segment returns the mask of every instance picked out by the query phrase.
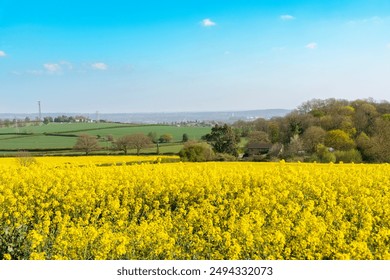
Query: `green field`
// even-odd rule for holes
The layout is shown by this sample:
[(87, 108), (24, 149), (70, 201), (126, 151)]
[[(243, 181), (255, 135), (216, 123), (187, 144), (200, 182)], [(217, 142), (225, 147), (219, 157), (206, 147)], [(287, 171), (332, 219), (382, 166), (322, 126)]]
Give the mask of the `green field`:
[[(110, 135), (115, 138), (136, 133), (142, 133), (147, 134), (151, 132), (155, 133), (158, 137), (164, 134), (171, 134), (173, 137), (172, 143), (160, 144), (160, 153), (177, 153), (182, 147), (181, 139), (185, 132), (191, 140), (198, 140), (204, 135), (210, 132), (211, 127), (190, 127), (162, 125), (137, 125), (113, 123), (51, 123), (46, 125), (43, 124), (38, 126), (34, 125), (19, 127), (0, 128), (0, 149), (1, 153), (14, 152), (21, 150), (46, 153), (70, 151), (77, 141), (77, 136), (83, 134), (88, 134), (97, 136), (103, 151), (110, 153), (111, 143), (105, 140)], [(156, 146), (142, 151), (144, 153), (156, 153)]]

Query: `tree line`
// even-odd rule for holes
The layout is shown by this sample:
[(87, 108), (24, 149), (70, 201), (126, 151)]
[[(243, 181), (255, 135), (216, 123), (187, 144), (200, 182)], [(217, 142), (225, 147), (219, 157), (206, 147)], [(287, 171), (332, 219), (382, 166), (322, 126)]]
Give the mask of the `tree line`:
[[(37, 117), (34, 119), (29, 118), (31, 117), (26, 117), (22, 119), (19, 119), (15, 118), (11, 120), (12, 119), (0, 119), (0, 127), (13, 127), (11, 126), (21, 127), (33, 124), (38, 125), (41, 123), (47, 124), (52, 123), (68, 123), (83, 122), (83, 123), (87, 122), (91, 122), (92, 120), (88, 117), (81, 115), (71, 116), (62, 115), (54, 117), (48, 116), (44, 117), (42, 120)], [(105, 120), (98, 120), (101, 122), (105, 122)]]
[[(286, 116), (267, 119), (260, 118), (252, 121), (238, 121), (231, 125), (225, 124), (216, 124), (209, 133), (203, 136), (201, 141), (191, 141), (185, 133), (182, 140), (184, 146), (179, 154), (183, 161), (201, 161), (220, 160), (277, 161), (283, 159), (287, 161), (318, 162), (364, 162), (373, 163), (390, 162), (390, 103), (386, 101), (377, 102), (371, 99), (351, 101), (333, 98), (324, 100), (316, 99), (305, 102)], [(165, 134), (158, 137), (153, 131), (147, 135), (143, 134), (126, 135), (117, 139), (107, 139), (112, 143), (111, 148), (121, 151), (126, 155), (130, 149), (135, 149), (138, 155), (142, 149), (148, 148), (155, 144), (159, 154), (159, 143), (169, 143), (173, 136)], [(91, 151), (98, 148), (99, 144), (95, 136), (81, 135), (74, 148), (83, 151), (87, 154)], [(242, 145), (243, 141), (247, 144)]]
[[(183, 160), (202, 161), (210, 158), (210, 152), (221, 155), (230, 155), (236, 157), (241, 154), (244, 160), (265, 161), (273, 161), (283, 159), (287, 161), (328, 162), (368, 162), (372, 163), (381, 162), (390, 162), (390, 103), (386, 101), (377, 102), (371, 99), (350, 101), (342, 99), (315, 99), (305, 102), (286, 116), (267, 119), (260, 118), (253, 121), (237, 121), (232, 126), (226, 125), (215, 125), (210, 133), (202, 138), (210, 145), (195, 143), (188, 143), (181, 152)], [(248, 143), (243, 147), (239, 147), (240, 139), (244, 139)]]
[[(156, 132), (149, 132), (147, 135), (143, 133), (138, 133), (126, 135), (120, 137), (116, 139), (111, 135), (105, 137), (89, 135), (90, 134), (83, 134), (78, 137), (76, 143), (73, 148), (75, 150), (84, 152), (87, 155), (94, 151), (102, 149), (102, 147), (99, 141), (102, 142), (110, 143), (109, 149), (123, 152), (126, 156), (130, 150), (135, 149), (138, 156), (142, 149), (146, 149), (152, 147), (154, 143), (157, 149), (156, 153), (159, 154), (159, 145), (163, 143), (169, 143), (173, 140), (173, 136), (167, 133), (163, 134), (158, 137)], [(185, 132), (182, 137), (182, 143), (189, 141), (189, 137)]]

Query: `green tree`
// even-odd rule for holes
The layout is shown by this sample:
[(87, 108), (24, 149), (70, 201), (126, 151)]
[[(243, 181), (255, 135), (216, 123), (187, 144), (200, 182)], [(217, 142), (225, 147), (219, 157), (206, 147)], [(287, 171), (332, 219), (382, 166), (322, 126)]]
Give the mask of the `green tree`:
[(43, 122), (45, 124), (50, 124), (48, 123), (53, 122), (53, 118), (51, 117), (44, 117)]
[(189, 141), (189, 137), (187, 133), (184, 133), (182, 136), (182, 142), (184, 143)]
[(379, 117), (376, 121), (374, 129), (374, 135), (371, 137), (369, 153), (371, 154), (374, 161), (379, 162), (390, 162), (390, 121)]
[(352, 163), (361, 163), (362, 161), (362, 157), (361, 153), (357, 150), (355, 149), (351, 149), (353, 150), (343, 151), (337, 151), (335, 152), (336, 160), (337, 162)]
[(295, 135), (291, 137), (290, 141), (284, 153), (284, 154), (286, 157), (290, 157), (292, 158), (299, 155), (302, 152), (303, 148), (303, 143), (301, 139), (298, 134), (295, 134)]
[(357, 148), (360, 152), (364, 161), (372, 162), (376, 160), (374, 160), (374, 155), (372, 149), (373, 144), (370, 137), (365, 133), (363, 132), (361, 132), (356, 139)]
[(236, 156), (238, 155), (238, 144), (241, 138), (233, 130), (229, 125), (226, 124), (222, 125), (216, 125), (211, 129), (211, 133), (205, 135), (201, 138), (210, 143), (216, 153), (223, 153), (230, 154)]
[(355, 148), (355, 144), (354, 142), (347, 133), (339, 129), (334, 130), (328, 131), (325, 137), (325, 145), (329, 147), (331, 147), (337, 150), (349, 150)]
[(368, 103), (364, 101), (360, 101), (359, 103), (358, 101), (354, 103), (357, 103), (356, 107), (354, 117), (353, 115), (354, 126), (357, 130), (357, 133), (365, 132), (369, 135), (372, 135), (372, 128), (374, 128), (375, 120), (378, 115), (377, 111), (374, 105)]
[(336, 162), (336, 157), (333, 153), (328, 150), (330, 149), (320, 143), (317, 147), (316, 154), (315, 153), (314, 157), (318, 158), (319, 161), (323, 163)]
[(185, 143), (185, 144), (183, 148), (179, 153), (179, 155), (182, 161), (199, 162), (209, 161), (213, 159), (214, 157), (214, 153), (211, 148), (207, 143), (198, 143), (190, 141), (190, 142)]
[(315, 152), (318, 144), (323, 144), (325, 139), (326, 131), (320, 127), (318, 126), (312, 126), (305, 130), (305, 131), (302, 135), (302, 142), (304, 150), (311, 153)]
[(148, 136), (153, 143), (157, 143), (158, 142), (157, 133), (155, 132), (149, 132), (147, 136)]
[(171, 134), (164, 134), (160, 136), (159, 141), (161, 143), (168, 143), (172, 141), (173, 137)]
[(253, 143), (259, 142), (264, 143), (270, 143), (269, 137), (267, 133), (263, 131), (252, 131), (254, 132), (250, 132), (248, 136), (248, 142)]

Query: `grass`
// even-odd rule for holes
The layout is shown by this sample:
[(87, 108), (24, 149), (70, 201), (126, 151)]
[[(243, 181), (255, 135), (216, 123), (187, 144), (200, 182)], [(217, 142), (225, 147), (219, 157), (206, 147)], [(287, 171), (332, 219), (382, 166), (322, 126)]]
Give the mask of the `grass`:
[(157, 125), (153, 126), (139, 126), (123, 127), (107, 128), (103, 128), (95, 130), (81, 131), (75, 133), (77, 134), (81, 134), (86, 132), (92, 135), (99, 135), (104, 137), (111, 134), (114, 138), (129, 134), (142, 133), (147, 134), (151, 132), (156, 133), (158, 137), (163, 134), (171, 134), (173, 137), (173, 142), (178, 142), (182, 140), (182, 136), (185, 132), (189, 137), (189, 138), (194, 140), (198, 140), (204, 135), (210, 132), (210, 128), (206, 127), (182, 127)]
[(72, 131), (84, 131), (92, 129), (98, 129), (110, 127), (117, 127), (130, 126), (129, 124), (107, 123), (50, 123), (46, 125), (45, 124), (39, 125), (30, 125), (19, 127), (0, 128), (0, 133), (32, 133), (36, 134), (51, 133), (64, 133)]
[[(178, 153), (183, 146), (181, 142), (183, 133), (186, 133), (191, 140), (198, 140), (204, 135), (210, 132), (211, 127), (183, 127), (163, 125), (136, 125), (112, 123), (51, 123), (47, 125), (33, 126), (33, 125), (17, 128), (13, 127), (7, 128), (0, 128), (0, 148), (1, 154), (21, 150), (41, 150), (42, 152), (55, 152), (59, 149), (67, 149), (71, 150), (77, 139), (76, 135), (88, 134), (102, 137), (99, 141), (102, 150), (106, 150), (111, 147), (111, 143), (103, 140), (109, 135), (113, 135), (114, 139), (126, 135), (137, 133), (142, 133), (147, 134), (150, 132), (156, 133), (157, 137), (163, 134), (171, 134), (173, 137), (172, 143), (160, 144), (160, 153)], [(145, 153), (156, 153), (156, 148), (154, 147), (141, 151)], [(56, 136), (47, 134), (56, 134)]]

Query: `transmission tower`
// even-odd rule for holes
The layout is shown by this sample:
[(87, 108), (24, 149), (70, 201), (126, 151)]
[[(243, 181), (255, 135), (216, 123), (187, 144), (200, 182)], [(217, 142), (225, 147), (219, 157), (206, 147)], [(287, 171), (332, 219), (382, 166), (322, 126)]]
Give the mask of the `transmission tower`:
[(41, 104), (41, 102), (40, 101), (36, 101), (38, 102), (38, 109), (39, 117), (38, 115), (39, 121), (42, 121)]

